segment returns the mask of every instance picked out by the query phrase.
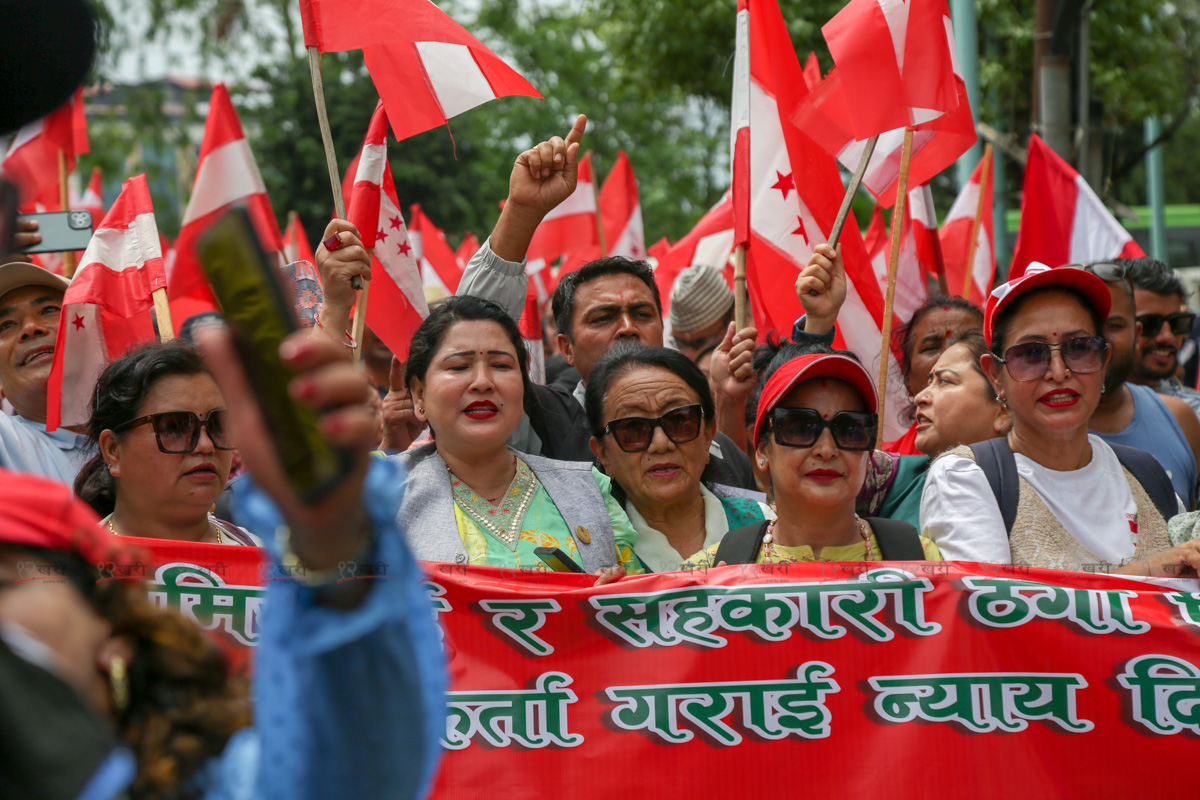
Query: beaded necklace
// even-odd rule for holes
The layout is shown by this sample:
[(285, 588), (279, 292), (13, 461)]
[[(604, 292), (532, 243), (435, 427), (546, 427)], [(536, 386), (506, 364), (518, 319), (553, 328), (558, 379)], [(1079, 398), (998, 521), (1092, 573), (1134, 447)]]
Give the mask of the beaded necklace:
[[(777, 520), (771, 520), (763, 537), (762, 545), (763, 563), (794, 563), (802, 559), (779, 557), (778, 561), (771, 562), (775, 554), (774, 545), (774, 532)], [(856, 528), (863, 542), (865, 549), (865, 555), (862, 561), (872, 561), (872, 549), (868, 524), (855, 513)], [(813, 561), (817, 560), (814, 556)]]
[(463, 512), (482, 529), (507, 547), (511, 551), (515, 552), (525, 514), (540, 484), (535, 474), (524, 462), (514, 456), (516, 472), (508, 490), (495, 500), (490, 501), (476, 493), (446, 466), (451, 479), (454, 501)]

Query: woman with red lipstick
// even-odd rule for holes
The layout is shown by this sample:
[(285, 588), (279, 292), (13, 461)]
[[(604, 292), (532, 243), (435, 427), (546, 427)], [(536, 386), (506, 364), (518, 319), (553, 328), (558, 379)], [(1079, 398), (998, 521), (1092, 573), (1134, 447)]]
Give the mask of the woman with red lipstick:
[(864, 482), (877, 433), (877, 395), (869, 373), (852, 354), (788, 343), (777, 351), (764, 374), (753, 433), (756, 461), (769, 475), (778, 518), (730, 531), (722, 542), (689, 559), (687, 567), (704, 567), (729, 563), (774, 563), (811, 561), (941, 560), (937, 547), (905, 522), (875, 518), (861, 519), (855, 510), (857, 496)]
[[(1035, 262), (1020, 277), (995, 289), (987, 303), (984, 332), (990, 349), (980, 360), (997, 398), (1012, 411), (1013, 426), (1005, 438), (954, 449), (933, 464), (921, 500), (921, 526), (949, 559), (1080, 570), (1111, 569), (1118, 572), (1159, 573), (1165, 564), (1189, 563), (1195, 556), (1183, 552), (1194, 544), (1171, 550), (1166, 521), (1178, 505), (1165, 471), (1142, 452), (1113, 447), (1088, 432), (1088, 423), (1100, 399), (1110, 347), (1100, 332), (1112, 304), (1109, 289), (1100, 278), (1080, 269), (1051, 269)], [(1011, 465), (1017, 486), (1014, 516), (1007, 522), (1000, 505), (1004, 490), (994, 489), (977, 458), (999, 477)], [(1164, 492), (1175, 504), (1159, 502)]]
[(451, 297), (432, 312), (414, 335), (405, 372), (418, 419), (428, 424), (434, 440), (394, 457), (409, 470), (399, 519), (417, 559), (489, 566), (541, 568), (543, 563), (534, 552), (537, 547), (557, 548), (587, 571), (607, 581), (621, 574), (644, 571), (632, 551), (637, 538), (624, 512), (609, 493), (610, 480), (586, 463), (557, 461), (516, 452), (506, 445), (522, 423), (526, 399), (532, 399), (527, 372), (527, 353), (517, 323), (498, 305), (478, 297)]
[(716, 543), (731, 529), (774, 516), (761, 494), (716, 484), (707, 468), (716, 427), (713, 398), (707, 379), (696, 364), (678, 351), (662, 348), (617, 345), (595, 365), (586, 387), (585, 406), (592, 433), (591, 449), (614, 482), (613, 490), (638, 534), (635, 553), (648, 569), (656, 572), (678, 570), (687, 558)]
[(209, 513), (228, 481), (234, 448), (226, 427), (224, 396), (193, 346), (179, 342), (146, 345), (112, 362), (102, 373), (94, 391), (88, 433), (98, 452), (77, 475), (75, 493), (103, 517), (102, 524), (113, 535), (171, 539), (235, 545), (262, 545), (256, 536)]

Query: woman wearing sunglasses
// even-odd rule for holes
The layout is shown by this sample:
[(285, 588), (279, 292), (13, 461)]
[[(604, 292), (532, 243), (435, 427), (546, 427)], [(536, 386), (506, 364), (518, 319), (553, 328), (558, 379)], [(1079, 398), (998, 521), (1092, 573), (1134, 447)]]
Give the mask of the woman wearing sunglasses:
[(609, 492), (610, 480), (587, 464), (552, 460), (515, 452), (505, 444), (523, 422), (525, 398), (531, 397), (527, 367), (528, 355), (517, 325), (499, 305), (476, 297), (450, 297), (430, 314), (413, 336), (405, 376), (414, 402), (416, 418), (429, 426), (434, 440), (394, 457), (409, 470), (399, 520), (418, 559), (506, 567), (539, 568), (544, 566), (536, 548), (557, 548), (578, 565), (607, 582), (623, 573), (643, 572), (632, 550), (637, 537), (625, 514)]
[[(984, 328), (989, 350), (980, 361), (998, 398), (1010, 408), (1014, 424), (1005, 439), (986, 443), (988, 451), (1014, 460), (1019, 488), (1011, 534), (992, 486), (971, 448), (957, 448), (933, 464), (922, 496), (921, 519), (925, 534), (934, 540), (948, 559), (1002, 563), (1020, 563), (1038, 567), (1081, 570), (1102, 567), (1122, 572), (1155, 573), (1170, 559), (1166, 522), (1147, 490), (1123, 464), (1112, 447), (1088, 431), (1089, 421), (1100, 399), (1110, 347), (1100, 334), (1111, 305), (1110, 290), (1099, 277), (1081, 269), (1051, 269), (1035, 263), (1020, 277), (995, 289), (988, 301)], [(1167, 481), (1166, 473), (1158, 468), (1147, 476)], [(1012, 456), (994, 447), (1005, 442)]]
[(144, 345), (111, 363), (101, 374), (94, 391), (88, 433), (98, 452), (80, 471), (75, 483), (75, 493), (101, 515), (104, 527), (114, 535), (172, 539), (222, 544), (259, 546), (262, 542), (248, 532), (209, 513), (229, 478), (234, 446), (226, 428), (224, 396), (193, 346), (180, 342)]
[(877, 395), (870, 375), (853, 354), (788, 343), (776, 352), (765, 372), (753, 433), (756, 463), (769, 475), (778, 518), (731, 531), (722, 542), (689, 559), (687, 567), (705, 567), (727, 563), (774, 563), (811, 561), (941, 560), (936, 545), (920, 536), (913, 525), (900, 521), (858, 517), (855, 502), (865, 480), (877, 432)]
[(613, 481), (613, 494), (624, 507), (638, 536), (635, 552), (648, 569), (656, 572), (678, 570), (687, 558), (719, 541), (730, 530), (774, 516), (759, 494), (716, 484), (706, 473), (716, 425), (713, 399), (707, 379), (695, 363), (679, 352), (665, 348), (618, 346), (605, 355), (596, 365), (586, 387), (585, 406), (592, 433), (591, 449)]

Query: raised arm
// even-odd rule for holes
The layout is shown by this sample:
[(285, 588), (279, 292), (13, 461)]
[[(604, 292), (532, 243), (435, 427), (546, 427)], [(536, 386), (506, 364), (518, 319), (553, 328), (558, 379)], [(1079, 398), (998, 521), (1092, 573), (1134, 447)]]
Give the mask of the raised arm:
[(565, 139), (556, 136), (520, 154), (517, 158), (510, 176), (509, 194), (493, 232), (468, 264), (458, 289), (458, 294), (482, 297), (498, 302), (515, 318), (520, 318), (524, 307), (528, 283), (525, 271), (526, 254), (536, 229), (548, 213), (569, 197), (576, 189), (578, 174), (578, 151), (586, 124), (586, 117), (580, 114)]

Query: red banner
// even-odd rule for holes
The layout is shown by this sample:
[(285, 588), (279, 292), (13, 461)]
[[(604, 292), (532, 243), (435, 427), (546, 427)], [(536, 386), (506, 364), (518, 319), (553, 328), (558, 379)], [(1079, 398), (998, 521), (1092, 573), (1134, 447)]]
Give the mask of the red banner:
[[(459, 798), (494, 792), (510, 797), (633, 798), (790, 797), (801, 793), (833, 797), (1156, 798), (1195, 791), (1191, 765), (1200, 732), (1200, 595), (1194, 579), (1170, 588), (1105, 575), (958, 563), (849, 563), (738, 567), (630, 578), (596, 590), (591, 577), (430, 563), (428, 584), (452, 670), (444, 761), (432, 797)], [(291, 577), (271, 573), (253, 549), (154, 543), (163, 564), (145, 571), (152, 597), (243, 644), (254, 644), (261, 599), (252, 582)], [(365, 570), (346, 564), (347, 581)]]

